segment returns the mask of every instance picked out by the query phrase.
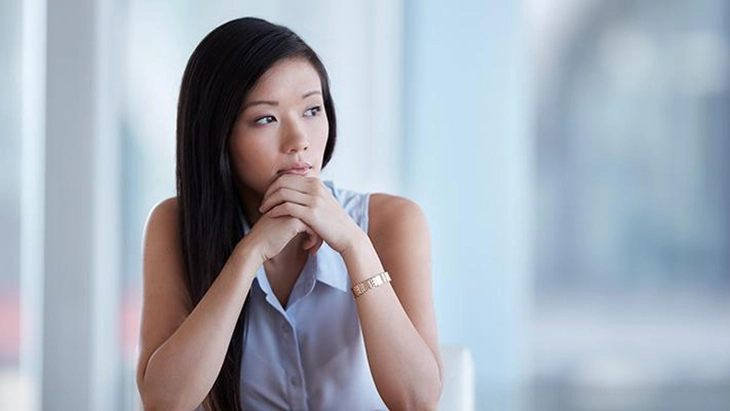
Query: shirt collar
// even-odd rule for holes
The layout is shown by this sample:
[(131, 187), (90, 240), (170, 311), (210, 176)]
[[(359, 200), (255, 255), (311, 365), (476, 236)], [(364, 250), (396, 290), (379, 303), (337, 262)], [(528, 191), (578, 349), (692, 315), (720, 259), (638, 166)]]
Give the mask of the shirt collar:
[(314, 256), (314, 263), (312, 268), (316, 268), (315, 273), (316, 280), (344, 292), (348, 292), (350, 279), (348, 273), (347, 268), (340, 254), (334, 250), (324, 241), (322, 245)]

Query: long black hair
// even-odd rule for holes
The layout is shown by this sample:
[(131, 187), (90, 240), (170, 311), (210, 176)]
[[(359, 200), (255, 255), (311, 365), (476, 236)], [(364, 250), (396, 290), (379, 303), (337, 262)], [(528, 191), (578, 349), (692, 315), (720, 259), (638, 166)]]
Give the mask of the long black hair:
[[(243, 233), (236, 203), (239, 199), (230, 162), (228, 143), (235, 122), (245, 98), (265, 71), (281, 60), (300, 57), (311, 63), (320, 77), (325, 110), (330, 128), (322, 162), (324, 168), (332, 156), (336, 139), (336, 118), (326, 70), (316, 53), (298, 36), (288, 28), (255, 18), (239, 18), (219, 26), (204, 38), (191, 55), (183, 75), (178, 104), (177, 127), (177, 186), (178, 220), (186, 286), (193, 305), (197, 305), (217, 277)], [(244, 304), (232, 336), (221, 371), (204, 404), (207, 409), (240, 410), (240, 379), (244, 314), (248, 305)]]

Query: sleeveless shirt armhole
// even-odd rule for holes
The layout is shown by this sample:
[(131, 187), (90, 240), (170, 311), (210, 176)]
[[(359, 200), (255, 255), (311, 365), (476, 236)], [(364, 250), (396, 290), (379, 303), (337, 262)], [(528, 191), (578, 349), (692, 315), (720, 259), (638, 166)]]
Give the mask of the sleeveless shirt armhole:
[(367, 192), (362, 194), (361, 199), (362, 197), (361, 204), (361, 211), (362, 215), (360, 219), (362, 223), (361, 227), (365, 234), (369, 236), (369, 209), (370, 197), (371, 193)]
[(338, 187), (332, 180), (327, 180), (323, 183), (331, 190), (334, 197), (362, 230), (368, 235), (369, 223), (369, 203), (371, 192), (362, 193)]

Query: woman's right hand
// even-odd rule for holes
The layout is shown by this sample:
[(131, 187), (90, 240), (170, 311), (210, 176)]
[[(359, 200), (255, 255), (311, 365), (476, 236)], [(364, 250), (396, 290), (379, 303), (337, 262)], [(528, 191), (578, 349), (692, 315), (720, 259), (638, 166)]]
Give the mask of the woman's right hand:
[(308, 250), (312, 255), (316, 253), (323, 241), (319, 235), (298, 218), (288, 216), (272, 217), (268, 212), (263, 214), (242, 241), (249, 242), (254, 245), (254, 249), (259, 253), (262, 263), (267, 261), (280, 253), (289, 242), (301, 233), (306, 233), (308, 238), (303, 245), (303, 249)]

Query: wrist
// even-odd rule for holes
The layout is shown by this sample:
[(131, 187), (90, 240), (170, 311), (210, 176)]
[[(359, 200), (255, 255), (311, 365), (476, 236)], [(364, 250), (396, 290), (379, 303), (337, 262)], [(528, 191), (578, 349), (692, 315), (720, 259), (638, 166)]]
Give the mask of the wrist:
[(358, 229), (353, 231), (345, 243), (345, 245), (341, 251), (339, 251), (343, 259), (346, 261), (350, 258), (354, 257), (354, 255), (358, 250), (363, 248), (363, 246), (371, 245), (369, 237), (358, 227)]
[(345, 250), (341, 254), (344, 261), (353, 284), (358, 283), (380, 272), (384, 271), (383, 267), (375, 248), (367, 234), (363, 233), (359, 238), (353, 240)]
[(250, 265), (252, 268), (254, 273), (265, 261), (263, 256), (256, 244), (250, 236), (244, 236), (237, 244), (233, 252), (237, 259), (245, 265)]

